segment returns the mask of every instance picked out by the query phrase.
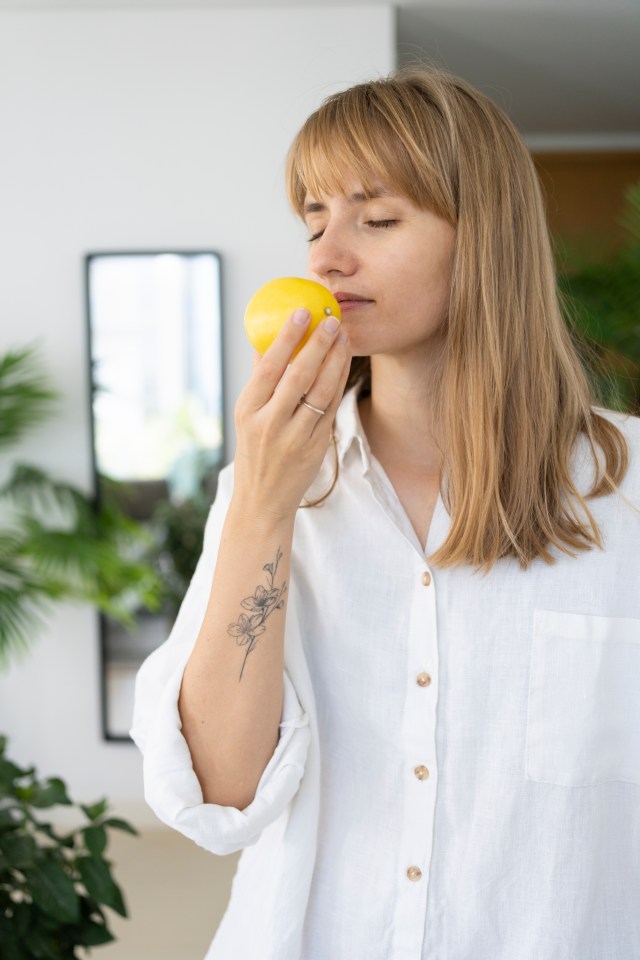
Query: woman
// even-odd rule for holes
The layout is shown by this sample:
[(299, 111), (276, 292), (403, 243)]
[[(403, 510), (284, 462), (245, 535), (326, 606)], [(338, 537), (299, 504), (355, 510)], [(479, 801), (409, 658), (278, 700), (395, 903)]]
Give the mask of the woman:
[(342, 324), (326, 322), (290, 363), (309, 317), (298, 309), (254, 370), (238, 401), (236, 462), (223, 470), (199, 565), (171, 636), (140, 669), (133, 736), (145, 754), (145, 796), (159, 817), (217, 855), (243, 849), (228, 908), (207, 957), (269, 960), (535, 960), (629, 960), (640, 955), (640, 697), (640, 598), (636, 544), (640, 526), (640, 420), (597, 408), (558, 305), (552, 257), (537, 176), (523, 143), (504, 113), (465, 82), (435, 70), (416, 68), (333, 95), (307, 121), (290, 150), (287, 175), (290, 199), (309, 229), (309, 276), (327, 286), (341, 302)]

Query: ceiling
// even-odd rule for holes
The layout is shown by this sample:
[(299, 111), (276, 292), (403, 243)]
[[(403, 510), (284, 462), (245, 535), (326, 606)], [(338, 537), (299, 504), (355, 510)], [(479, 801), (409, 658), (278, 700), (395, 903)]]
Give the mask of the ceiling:
[[(506, 109), (534, 148), (615, 148), (640, 150), (640, 0), (420, 0), (400, 0), (394, 5), (397, 12), (398, 63), (430, 60), (462, 75)], [(131, 0), (0, 0), (0, 9), (27, 10), (41, 9), (206, 8), (263, 9), (271, 7), (317, 8), (321, 17), (322, 7), (390, 6), (380, 0), (323, 0), (252, 0), (236, 3), (229, 0)]]
[(559, 143), (573, 139), (578, 145), (589, 140), (640, 146), (640, 2), (631, 10), (604, 0), (599, 11), (584, 2), (564, 0), (555, 4), (523, 3), (481, 5), (467, 1), (464, 5), (453, 1), (446, 6), (400, 6), (398, 13), (398, 46), (400, 63), (420, 57), (434, 59), (455, 73), (459, 73), (499, 103), (523, 131)]

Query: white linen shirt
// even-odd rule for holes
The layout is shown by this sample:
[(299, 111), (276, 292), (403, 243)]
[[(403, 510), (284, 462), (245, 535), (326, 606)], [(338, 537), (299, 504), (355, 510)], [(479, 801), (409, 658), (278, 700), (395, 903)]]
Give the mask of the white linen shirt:
[[(537, 560), (524, 572), (513, 559), (500, 560), (486, 576), (468, 567), (438, 570), (425, 560), (445, 541), (451, 521), (439, 497), (425, 547), (420, 544), (388, 478), (372, 454), (360, 424), (355, 387), (345, 395), (336, 420), (340, 481), (323, 506), (297, 511), (285, 629), (284, 701), (279, 743), (259, 783), (255, 798), (244, 810), (205, 803), (181, 729), (177, 703), (182, 674), (204, 616), (233, 479), (233, 465), (225, 467), (207, 525), (203, 553), (171, 635), (139, 669), (132, 736), (144, 755), (145, 799), (160, 819), (218, 856), (242, 849), (229, 903), (206, 960), (639, 960), (640, 949), (640, 516), (617, 494), (588, 502), (606, 545), (571, 558), (558, 551), (555, 566)], [(640, 506), (640, 419), (607, 412), (627, 435), (632, 463), (622, 486), (625, 497)], [(574, 476), (585, 493), (594, 474), (582, 440), (573, 454)], [(326, 491), (333, 469), (332, 447), (308, 497)], [(261, 645), (270, 642), (266, 631), (248, 667), (259, 670)]]

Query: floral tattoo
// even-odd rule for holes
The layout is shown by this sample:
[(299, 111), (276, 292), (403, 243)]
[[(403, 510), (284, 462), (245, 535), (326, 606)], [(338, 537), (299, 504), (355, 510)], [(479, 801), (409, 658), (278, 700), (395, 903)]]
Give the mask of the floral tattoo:
[(278, 546), (277, 554), (275, 562), (264, 565), (263, 570), (267, 573), (268, 587), (258, 585), (253, 595), (242, 600), (241, 605), (244, 609), (249, 611), (251, 615), (240, 614), (237, 622), (228, 626), (227, 633), (235, 638), (238, 645), (248, 645), (240, 674), (240, 682), (248, 656), (255, 647), (258, 636), (265, 632), (264, 623), (274, 610), (283, 609), (284, 605), (283, 597), (287, 589), (286, 581), (280, 588), (274, 587), (274, 580), (279, 562), (283, 555)]

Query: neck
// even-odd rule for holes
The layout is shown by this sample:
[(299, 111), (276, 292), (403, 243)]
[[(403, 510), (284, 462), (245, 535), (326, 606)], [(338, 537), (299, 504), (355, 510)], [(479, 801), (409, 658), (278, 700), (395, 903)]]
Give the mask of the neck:
[(419, 362), (396, 356), (380, 355), (371, 357), (371, 395), (359, 401), (359, 410), (364, 430), (374, 455), (383, 463), (391, 461), (433, 476), (439, 476), (442, 465), (442, 456), (436, 445), (437, 425), (434, 412), (433, 375), (442, 359), (442, 349), (421, 356)]

